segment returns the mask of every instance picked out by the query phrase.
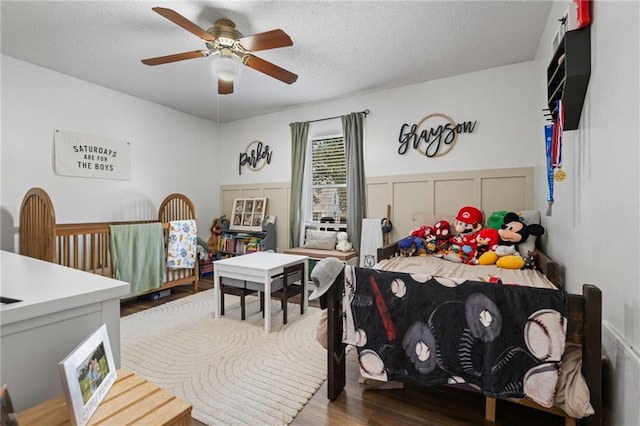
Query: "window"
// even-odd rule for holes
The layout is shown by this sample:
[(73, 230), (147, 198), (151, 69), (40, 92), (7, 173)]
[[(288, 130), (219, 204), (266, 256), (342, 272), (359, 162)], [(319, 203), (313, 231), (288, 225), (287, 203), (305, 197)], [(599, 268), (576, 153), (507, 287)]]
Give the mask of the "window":
[(312, 204), (310, 221), (319, 221), (323, 218), (330, 218), (344, 223), (346, 219), (347, 198), (346, 189), (346, 161), (343, 137), (339, 136), (330, 138), (314, 139), (311, 144), (311, 174)]

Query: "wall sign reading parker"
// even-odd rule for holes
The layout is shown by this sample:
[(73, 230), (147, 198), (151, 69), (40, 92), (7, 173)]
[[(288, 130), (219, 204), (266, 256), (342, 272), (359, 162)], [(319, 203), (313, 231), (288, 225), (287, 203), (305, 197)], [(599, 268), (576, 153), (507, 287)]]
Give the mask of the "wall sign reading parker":
[(454, 146), (460, 133), (472, 133), (478, 121), (468, 121), (457, 124), (450, 116), (440, 113), (433, 113), (425, 116), (418, 123), (410, 125), (405, 122), (400, 129), (398, 153), (401, 155), (405, 154), (410, 146), (415, 150), (427, 157), (439, 157), (449, 153)]
[(269, 145), (265, 145), (262, 141), (252, 141), (247, 146), (244, 153), (240, 153), (239, 162), (239, 175), (241, 175), (242, 167), (246, 165), (249, 170), (254, 171), (260, 171), (266, 164), (270, 164), (273, 152), (270, 149)]

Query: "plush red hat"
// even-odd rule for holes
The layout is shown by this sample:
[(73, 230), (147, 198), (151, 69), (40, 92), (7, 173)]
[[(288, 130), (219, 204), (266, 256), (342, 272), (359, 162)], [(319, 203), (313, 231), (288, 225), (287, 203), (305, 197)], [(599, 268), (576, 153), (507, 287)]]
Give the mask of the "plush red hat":
[(465, 206), (460, 209), (456, 217), (457, 220), (468, 224), (474, 225), (478, 223), (483, 224), (483, 216), (482, 212), (478, 209), (474, 207), (470, 206)]

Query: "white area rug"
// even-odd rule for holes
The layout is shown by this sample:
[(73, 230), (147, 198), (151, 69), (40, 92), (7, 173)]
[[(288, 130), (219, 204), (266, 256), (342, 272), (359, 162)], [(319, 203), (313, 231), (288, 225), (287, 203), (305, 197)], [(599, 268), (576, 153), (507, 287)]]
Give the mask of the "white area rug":
[(319, 308), (309, 308), (302, 316), (298, 304), (288, 304), (288, 325), (282, 325), (282, 313), (279, 300), (272, 299), (272, 332), (266, 336), (257, 297), (247, 297), (246, 320), (240, 321), (239, 297), (225, 295), (226, 315), (214, 320), (214, 296), (212, 289), (121, 318), (122, 365), (193, 405), (192, 417), (208, 425), (288, 425), (327, 378), (326, 352), (315, 339), (315, 329), (321, 313)]

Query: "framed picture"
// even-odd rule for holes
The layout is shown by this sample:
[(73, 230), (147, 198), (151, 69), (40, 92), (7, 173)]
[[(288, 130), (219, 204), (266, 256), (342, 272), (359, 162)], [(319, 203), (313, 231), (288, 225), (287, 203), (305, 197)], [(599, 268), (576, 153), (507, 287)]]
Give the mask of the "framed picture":
[(104, 324), (86, 339), (59, 363), (62, 385), (64, 391), (70, 418), (72, 424), (82, 426), (86, 425), (115, 381), (117, 375), (106, 326)]
[(235, 198), (233, 205), (233, 221), (229, 227), (230, 230), (247, 231), (262, 231), (261, 223), (265, 216), (267, 208), (267, 198)]

